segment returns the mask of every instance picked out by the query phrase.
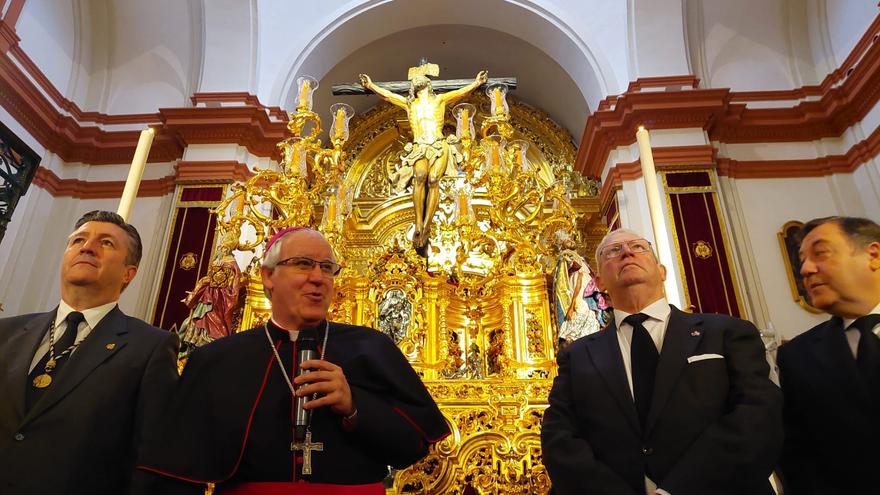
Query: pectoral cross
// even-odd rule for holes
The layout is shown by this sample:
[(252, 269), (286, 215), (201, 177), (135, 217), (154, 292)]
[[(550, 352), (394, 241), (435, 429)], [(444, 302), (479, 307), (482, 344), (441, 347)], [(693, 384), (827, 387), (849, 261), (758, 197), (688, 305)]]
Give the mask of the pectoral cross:
[(291, 451), (295, 452), (298, 451), (303, 451), (303, 460), (302, 475), (308, 475), (312, 474), (311, 455), (312, 451), (319, 452), (323, 452), (323, 443), (319, 442), (312, 442), (312, 432), (307, 430), (304, 442), (291, 442)]

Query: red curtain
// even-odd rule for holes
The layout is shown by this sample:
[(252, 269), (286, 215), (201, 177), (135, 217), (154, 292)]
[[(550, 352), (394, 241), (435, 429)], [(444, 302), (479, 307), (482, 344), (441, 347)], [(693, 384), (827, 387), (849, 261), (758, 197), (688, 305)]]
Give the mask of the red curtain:
[(175, 209), (173, 223), (167, 245), (167, 251), (157, 301), (152, 320), (153, 325), (170, 330), (175, 325), (179, 326), (189, 314), (189, 309), (181, 302), (194, 287), (199, 279), (206, 274), (211, 261), (214, 244), (216, 216), (209, 212), (223, 198), (225, 186), (208, 187), (200, 186), (183, 186)]
[(671, 210), (688, 303), (696, 312), (719, 313), (739, 317), (741, 313), (722, 222), (716, 201), (714, 184), (709, 172), (693, 172), (675, 173), (669, 172), (665, 174), (666, 191)]

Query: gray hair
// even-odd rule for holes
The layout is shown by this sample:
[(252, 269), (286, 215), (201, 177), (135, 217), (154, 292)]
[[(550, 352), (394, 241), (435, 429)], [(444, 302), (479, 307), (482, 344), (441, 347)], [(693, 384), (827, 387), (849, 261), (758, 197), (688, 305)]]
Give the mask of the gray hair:
[(603, 237), (596, 249), (594, 254), (597, 271), (601, 264), (600, 257), (602, 250), (610, 244), (609, 240), (610, 238), (619, 234), (630, 234), (642, 239), (644, 239), (643, 235), (631, 229), (625, 228), (620, 228), (610, 232)]
[[(283, 242), (287, 236), (300, 232), (310, 232), (315, 233), (324, 238), (323, 234), (314, 229), (308, 228), (300, 228), (302, 229), (291, 230), (278, 237), (264, 254), (261, 266), (263, 268), (273, 271), (281, 260), (281, 254)], [(263, 292), (267, 299), (271, 300), (271, 291), (270, 291), (264, 287)], [(331, 255), (335, 262), (335, 256)]]

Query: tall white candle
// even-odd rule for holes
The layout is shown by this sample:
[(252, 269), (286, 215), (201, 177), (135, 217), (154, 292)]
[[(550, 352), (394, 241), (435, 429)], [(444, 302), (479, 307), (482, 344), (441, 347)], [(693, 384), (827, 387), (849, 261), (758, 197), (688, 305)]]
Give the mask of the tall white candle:
[(675, 267), (672, 254), (672, 250), (668, 240), (666, 224), (661, 204), (655, 166), (648, 131), (640, 125), (636, 133), (643, 179), (647, 197), (652, 229), (657, 250), (661, 263), (667, 267), (667, 277), (665, 283), (666, 296), (668, 301), (681, 309), (682, 302), (673, 271)]
[(141, 132), (137, 146), (117, 212), (124, 219), (128, 221), (134, 201), (136, 197), (155, 133), (154, 129), (148, 128)]

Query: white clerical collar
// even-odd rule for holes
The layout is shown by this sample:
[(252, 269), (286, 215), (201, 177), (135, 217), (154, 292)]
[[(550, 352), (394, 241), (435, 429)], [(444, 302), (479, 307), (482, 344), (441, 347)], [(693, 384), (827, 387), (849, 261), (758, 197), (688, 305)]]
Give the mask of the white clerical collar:
[(274, 317), (270, 317), (271, 320), (275, 327), (290, 334), (290, 340), (292, 341), (296, 341), (298, 337), (300, 331), (296, 330), (288, 330), (284, 327), (282, 325), (278, 324), (276, 320), (274, 320)]
[[(89, 328), (94, 329), (105, 316), (117, 306), (118, 300), (103, 305), (87, 309), (81, 311)], [(65, 320), (68, 314), (77, 310), (71, 307), (62, 299), (59, 304), (56, 315), (55, 324), (56, 327), (60, 326)]]
[[(665, 297), (661, 297), (661, 298), (650, 304), (638, 312), (645, 314), (652, 319), (665, 322), (671, 312), (671, 309)], [(615, 322), (618, 329), (625, 318), (631, 314), (615, 308), (614, 313)]]
[[(849, 328), (856, 319), (857, 318), (846, 318), (843, 320), (844, 324), (843, 328), (848, 330)], [(879, 304), (873, 308), (868, 314), (880, 314), (880, 304)]]

